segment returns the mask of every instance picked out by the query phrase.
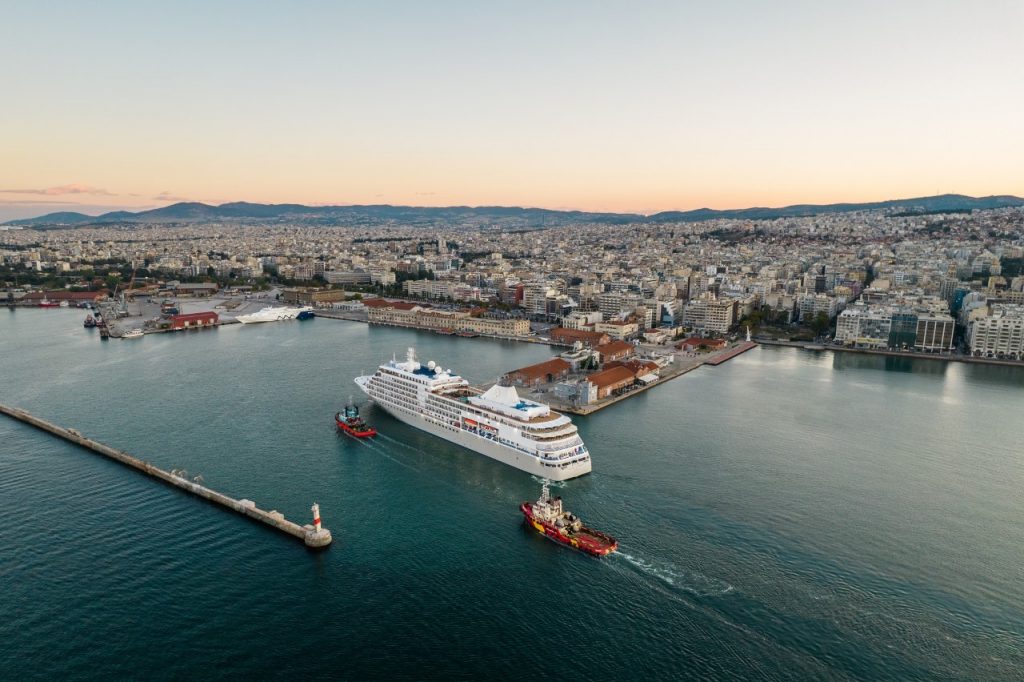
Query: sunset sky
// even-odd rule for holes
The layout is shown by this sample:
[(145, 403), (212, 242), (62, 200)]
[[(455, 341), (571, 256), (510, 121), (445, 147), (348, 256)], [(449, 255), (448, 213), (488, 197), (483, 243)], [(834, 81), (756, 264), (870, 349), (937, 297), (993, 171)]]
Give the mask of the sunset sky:
[(886, 199), (944, 193), (1024, 195), (1024, 4), (1020, 0), (861, 2), (363, 2), (137, 2), (0, 2), (0, 220), (68, 209), (96, 213), (117, 208), (150, 208), (180, 200), (320, 203), (491, 204), (640, 212)]

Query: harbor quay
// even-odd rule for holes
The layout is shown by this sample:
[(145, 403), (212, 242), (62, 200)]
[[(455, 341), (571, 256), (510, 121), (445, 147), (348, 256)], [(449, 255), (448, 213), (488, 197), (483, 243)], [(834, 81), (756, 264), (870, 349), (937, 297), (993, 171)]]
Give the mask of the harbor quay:
[(1018, 367), (1024, 366), (1024, 361), (1018, 360), (981, 357), (951, 353), (933, 353), (909, 350), (898, 350), (863, 348), (833, 344), (819, 344), (799, 341), (759, 338), (758, 343), (765, 345), (792, 347), (813, 351), (828, 351), (869, 355), (929, 360), (933, 361)]
[[(593, 372), (581, 371), (563, 358), (570, 358), (582, 352), (589, 353), (589, 349), (575, 349), (550, 360), (506, 373), (501, 381), (522, 388), (529, 398), (546, 403), (556, 410), (577, 415), (589, 415), (707, 365), (717, 366), (757, 346), (756, 342), (744, 341), (707, 353), (677, 352), (658, 358), (658, 362), (643, 359), (623, 360), (610, 360), (603, 363), (605, 369)], [(601, 357), (600, 347), (595, 352)]]
[[(317, 317), (379, 326), (403, 328), (459, 338), (482, 338), (550, 346), (558, 355), (553, 359), (566, 358), (565, 367), (572, 367), (577, 387), (567, 390), (565, 382), (534, 380), (522, 385), (533, 398), (549, 403), (556, 409), (570, 414), (588, 415), (689, 372), (705, 364), (716, 366), (756, 346), (751, 341), (730, 344), (727, 340), (692, 337), (678, 341), (663, 338), (660, 343), (642, 344), (610, 339), (607, 334), (581, 333), (576, 330), (531, 325), (525, 320), (501, 320), (473, 317), (466, 312), (423, 309), (416, 303), (394, 300), (373, 299), (334, 307), (322, 307), (314, 312)], [(239, 296), (177, 297), (174, 302), (175, 312), (185, 311), (181, 317), (202, 315), (192, 311), (200, 307), (223, 313), (212, 324), (185, 328), (201, 329), (235, 323), (239, 314), (251, 314), (253, 306), (275, 305), (276, 297), (272, 294), (253, 299)], [(108, 333), (115, 338), (123, 336), (131, 320), (140, 320), (160, 312), (169, 303), (141, 297), (123, 305), (121, 319), (115, 313), (116, 301), (100, 305), (105, 318), (114, 318)], [(154, 328), (150, 323), (147, 333), (177, 331), (183, 327)], [(580, 336), (587, 337), (585, 348), (579, 345)], [(580, 371), (581, 359), (590, 371)]]
[[(578, 371), (583, 360), (593, 357), (597, 363), (619, 371), (601, 386), (595, 385), (586, 393), (577, 389), (564, 391), (565, 384), (556, 380), (557, 368), (554, 374), (543, 369), (532, 381), (518, 382), (531, 398), (545, 402), (560, 411), (578, 415), (588, 415), (692, 371), (703, 365), (717, 366), (758, 345), (749, 340), (731, 344), (723, 340), (689, 339), (680, 342), (674, 352), (667, 353), (664, 346), (638, 346), (624, 342), (615, 342), (586, 349), (564, 339), (537, 335), (509, 335), (481, 332), (473, 332), (473, 337), (547, 345), (561, 352), (553, 361)], [(395, 319), (377, 314), (370, 308), (370, 315), (364, 310), (317, 310), (317, 316), (336, 320), (366, 323), (377, 326), (395, 327), (459, 337), (451, 328), (418, 324), (414, 319)], [(624, 363), (618, 361), (632, 357), (638, 349), (658, 358), (639, 363), (635, 359)], [(531, 367), (507, 372), (504, 379), (515, 385), (515, 375)], [(589, 380), (583, 371), (576, 376), (579, 387)], [(589, 376), (601, 377), (602, 372), (593, 372)], [(416, 306), (406, 304), (410, 311)], [(389, 301), (389, 309), (396, 304)], [(541, 367), (552, 360), (536, 366)]]
[[(689, 372), (705, 364), (716, 366), (757, 346), (750, 340), (731, 344), (725, 340), (691, 337), (672, 345), (641, 345), (622, 341), (612, 341), (605, 335), (574, 334), (572, 330), (556, 328), (547, 336), (531, 333), (525, 320), (519, 320), (518, 334), (488, 333), (487, 329), (478, 327), (479, 322), (467, 316), (459, 317), (437, 312), (420, 310), (417, 304), (376, 299), (363, 310), (324, 311), (316, 314), (332, 319), (361, 322), (379, 326), (397, 327), (458, 337), (468, 336), (547, 345), (559, 348), (560, 354), (550, 360), (506, 373), (501, 381), (525, 388), (532, 399), (547, 403), (559, 411), (579, 415), (588, 415)], [(596, 345), (585, 346), (579, 341), (583, 336)], [(584, 367), (601, 367), (602, 371), (586, 371)], [(637, 355), (641, 349), (647, 357)]]
[(24, 410), (0, 404), (0, 413), (128, 466), (154, 479), (170, 485), (225, 508), (262, 523), (279, 531), (303, 541), (306, 546), (316, 549), (327, 547), (333, 540), (330, 531), (322, 526), (317, 502), (312, 505), (313, 524), (300, 525), (285, 518), (283, 514), (275, 510), (268, 511), (258, 508), (253, 501), (245, 499), (238, 500), (211, 489), (194, 480), (190, 480), (174, 471), (167, 471), (119, 450), (89, 438), (74, 429), (64, 428), (33, 415)]

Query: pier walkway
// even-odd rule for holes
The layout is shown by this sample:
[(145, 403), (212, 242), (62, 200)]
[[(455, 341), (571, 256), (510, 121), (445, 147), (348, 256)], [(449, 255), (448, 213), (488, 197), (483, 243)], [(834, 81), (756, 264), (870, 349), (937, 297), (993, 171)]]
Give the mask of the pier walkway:
[(716, 366), (725, 362), (757, 346), (757, 343), (750, 341), (745, 341), (732, 348), (728, 349), (708, 358), (705, 362), (706, 365)]
[(121, 463), (153, 478), (202, 498), (301, 540), (310, 548), (326, 547), (332, 540), (330, 531), (320, 526), (319, 509), (317, 504), (313, 504), (314, 525), (300, 525), (287, 519), (279, 512), (260, 509), (250, 500), (238, 500), (155, 466), (121, 451), (86, 437), (76, 430), (61, 427), (33, 415), (24, 410), (0, 404), (0, 412), (10, 417)]

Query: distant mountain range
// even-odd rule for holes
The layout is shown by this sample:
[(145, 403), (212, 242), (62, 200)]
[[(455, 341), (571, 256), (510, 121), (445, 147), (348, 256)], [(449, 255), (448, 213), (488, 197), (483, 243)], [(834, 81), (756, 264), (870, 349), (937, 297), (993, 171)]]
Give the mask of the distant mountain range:
[(384, 205), (314, 206), (296, 204), (263, 204), (244, 202), (227, 203), (217, 206), (194, 202), (183, 202), (156, 209), (135, 212), (117, 211), (95, 216), (72, 212), (53, 213), (33, 218), (9, 221), (6, 225), (21, 226), (79, 225), (121, 223), (168, 223), (252, 220), (275, 221), (298, 221), (314, 224), (359, 226), (397, 223), (407, 225), (429, 225), (460, 222), (513, 221), (536, 227), (585, 222), (625, 222), (642, 221), (644, 217), (638, 214), (593, 213), (532, 208), (488, 206), (420, 207)]
[(34, 218), (8, 221), (5, 225), (38, 227), (122, 223), (198, 223), (216, 221), (286, 221), (325, 225), (360, 226), (391, 224), (434, 226), (439, 224), (496, 222), (527, 227), (542, 227), (583, 223), (697, 222), (724, 218), (741, 219), (769, 219), (874, 210), (885, 210), (905, 214), (942, 213), (1024, 206), (1024, 199), (1014, 196), (973, 197), (955, 194), (867, 203), (845, 203), (814, 205), (797, 205), (778, 208), (754, 208), (723, 210), (704, 208), (688, 211), (667, 211), (648, 216), (624, 213), (597, 213), (530, 208), (485, 206), (425, 207), (380, 205), (340, 206), (309, 206), (298, 204), (263, 204), (243, 202), (228, 203), (217, 206), (194, 202), (183, 202), (156, 209), (135, 212), (117, 211), (95, 216), (74, 212), (52, 213)]
[(769, 219), (843, 213), (873, 210), (889, 210), (897, 213), (914, 214), (944, 213), (1024, 206), (1024, 199), (1009, 195), (977, 197), (955, 194), (945, 194), (936, 196), (863, 203), (842, 203), (817, 205), (805, 204), (776, 208), (754, 208), (725, 210), (703, 209), (680, 212), (674, 211), (657, 213), (648, 217), (648, 221), (663, 222), (694, 222), (724, 218), (747, 219)]

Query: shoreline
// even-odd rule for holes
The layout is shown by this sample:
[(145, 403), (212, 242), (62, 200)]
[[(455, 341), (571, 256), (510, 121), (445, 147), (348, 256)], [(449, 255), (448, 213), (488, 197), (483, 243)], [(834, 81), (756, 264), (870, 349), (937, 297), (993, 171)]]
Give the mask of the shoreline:
[(568, 405), (559, 399), (545, 396), (545, 400), (555, 411), (581, 416), (589, 416), (601, 410), (638, 395), (644, 392), (702, 367), (708, 363), (701, 361), (693, 364), (681, 366), (671, 374), (662, 376), (657, 381), (636, 388), (625, 393), (587, 405), (578, 406)]
[[(720, 351), (683, 363), (681, 358), (676, 358), (669, 373), (661, 375), (658, 380), (635, 388), (622, 394), (586, 405), (575, 405), (569, 404), (554, 396), (545, 395), (542, 400), (557, 411), (580, 416), (587, 416), (681, 376), (706, 365), (715, 367), (757, 346), (758, 342), (744, 341)], [(390, 327), (425, 332), (437, 333), (437, 329), (391, 323), (373, 322), (350, 313), (346, 315), (335, 312), (329, 315), (322, 315), (317, 311), (317, 316), (336, 320), (357, 322), (371, 326)], [(475, 338), (508, 341), (514, 341), (538, 345), (546, 345), (553, 348), (570, 348), (567, 344), (541, 340), (537, 337), (515, 337), (484, 334), (476, 334)]]
[(914, 359), (921, 359), (937, 361), (1017, 367), (1024, 367), (1024, 361), (1019, 361), (958, 355), (924, 353), (919, 351), (896, 351), (877, 349), (868, 349), (816, 344), (812, 342), (787, 341), (763, 338), (756, 340), (758, 344), (769, 346), (793, 347), (816, 352), (829, 351)]
[(689, 363), (681, 364), (669, 374), (663, 375), (653, 382), (609, 399), (605, 399), (588, 405), (578, 406), (565, 405), (562, 401), (550, 403), (556, 410), (582, 416), (586, 416), (663, 384), (671, 380), (705, 366), (716, 367), (756, 347), (758, 343), (744, 341), (734, 346), (728, 347), (718, 352), (694, 359)]

